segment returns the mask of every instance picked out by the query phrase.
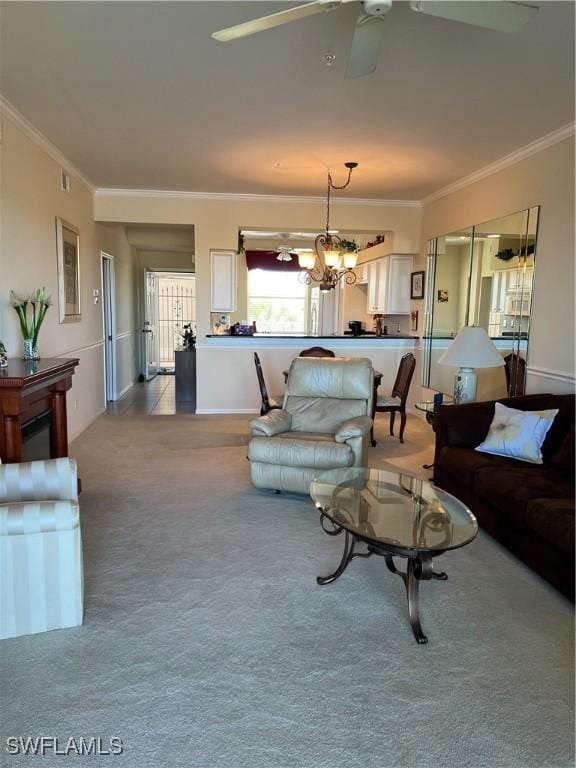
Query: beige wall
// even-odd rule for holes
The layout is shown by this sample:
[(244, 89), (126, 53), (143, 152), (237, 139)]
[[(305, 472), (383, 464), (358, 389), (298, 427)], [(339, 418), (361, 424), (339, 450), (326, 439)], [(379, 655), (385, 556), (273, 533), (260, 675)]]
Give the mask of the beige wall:
[[(207, 200), (184, 195), (120, 195), (97, 193), (95, 200), (96, 219), (100, 221), (169, 224), (193, 224), (195, 229), (196, 272), (198, 295), (198, 332), (200, 337), (209, 332), (209, 249), (236, 249), (239, 229), (269, 228), (278, 231), (296, 231), (300, 229), (312, 229), (322, 224), (325, 217), (325, 206), (323, 202), (289, 202), (269, 200)], [(420, 232), (420, 208), (413, 206), (349, 205), (334, 201), (331, 222), (334, 227), (344, 230), (395, 230), (395, 248), (400, 252), (414, 252), (418, 247)]]
[[(535, 286), (528, 363), (528, 391), (565, 391), (574, 385), (574, 253), (574, 142), (572, 138), (561, 142), (460, 190), (429, 203), (423, 208), (421, 254), (425, 254), (428, 239), (537, 205), (541, 206), (535, 270)], [(414, 302), (414, 307), (423, 311), (423, 302)], [(420, 268), (425, 268), (424, 256), (420, 256)]]
[[(22, 341), (16, 315), (9, 302), (9, 291), (27, 292), (43, 286), (54, 297), (54, 306), (48, 311), (39, 336), (39, 350), (42, 357), (75, 357), (80, 359), (68, 397), (69, 437), (73, 438), (86, 428), (104, 408), (103, 335), (101, 304), (94, 304), (93, 289), (101, 290), (100, 251), (105, 250), (115, 257), (118, 304), (118, 362), (119, 378), (126, 387), (134, 378), (133, 347), (134, 312), (130, 254), (119, 232), (96, 226), (93, 213), (93, 191), (71, 173), (71, 187), (68, 193), (61, 191), (61, 166), (8, 115), (4, 114), (0, 164), (1, 174), (0, 295), (0, 338), (6, 345), (9, 356), (20, 356)], [(63, 324), (59, 323), (55, 217), (57, 216), (74, 225), (80, 230), (80, 263), (81, 321)]]
[[(296, 231), (316, 228), (324, 221), (325, 207), (324, 202), (289, 202), (263, 198), (259, 200), (206, 200), (184, 195), (121, 195), (97, 193), (95, 200), (95, 214), (98, 221), (159, 224), (193, 224), (195, 228), (195, 256), (197, 287), (197, 317), (198, 337), (201, 341), (210, 330), (209, 249), (236, 249), (239, 229), (268, 228), (275, 231)], [(414, 252), (417, 248), (420, 236), (420, 208), (415, 206), (350, 205), (335, 202), (332, 211), (331, 223), (335, 228), (352, 231), (367, 230), (394, 230), (394, 246), (400, 252)], [(199, 345), (197, 353), (197, 398), (199, 410), (209, 410), (215, 401), (215, 382), (227, 382), (228, 390), (221, 395), (221, 401), (235, 402), (235, 374), (230, 365), (230, 356), (223, 351), (208, 352)], [(240, 281), (241, 290), (245, 292), (245, 285)]]
[(101, 225), (97, 228), (100, 250), (113, 257), (115, 290), (116, 328), (116, 391), (118, 398), (134, 383), (138, 375), (138, 342), (140, 337), (139, 330), (137, 280), (138, 273), (137, 264), (137, 257), (133, 247), (128, 243), (124, 226), (118, 225)]
[[(7, 301), (10, 287), (23, 292), (43, 285), (57, 296), (57, 282), (54, 220), (57, 215), (77, 226), (81, 233), (81, 272), (82, 322), (60, 325), (56, 306), (49, 311), (39, 339), (42, 356), (78, 356), (81, 362), (69, 398), (70, 435), (75, 436), (104, 408), (101, 305), (92, 303), (92, 290), (100, 287), (100, 250), (108, 251), (116, 259), (119, 365), (119, 390), (129, 385), (136, 374), (135, 340), (138, 326), (138, 259), (119, 228), (110, 223), (195, 224), (199, 337), (209, 331), (209, 249), (214, 248), (236, 249), (238, 228), (268, 227), (277, 231), (317, 228), (325, 214), (323, 201), (207, 200), (188, 195), (128, 195), (98, 193), (94, 201), (92, 191), (73, 176), (70, 193), (60, 191), (60, 165), (8, 116), (4, 117), (1, 164), (0, 335), (11, 355), (20, 354), (21, 341), (15, 314)], [(529, 359), (531, 389), (561, 389), (572, 382), (574, 363), (574, 161), (572, 140), (566, 140), (461, 190), (419, 207), (411, 206), (351, 205), (334, 201), (332, 226), (349, 231), (386, 231), (393, 234), (395, 252), (425, 253), (427, 239), (538, 204), (541, 208), (532, 332)], [(199, 349), (199, 407), (209, 409), (212, 383), (232, 378), (233, 373), (224, 356), (211, 349), (205, 366)], [(413, 302), (420, 311), (420, 332), (423, 321), (423, 302)], [(414, 270), (425, 265), (423, 256), (415, 262)]]
[[(104, 408), (101, 307), (93, 303), (92, 290), (100, 287), (99, 248), (93, 214), (93, 193), (72, 175), (70, 193), (62, 192), (60, 188), (60, 166), (36, 143), (29, 138), (8, 116), (4, 115), (1, 165), (2, 169), (2, 222), (0, 266), (0, 337), (5, 343), (10, 357), (20, 355), (22, 343), (16, 315), (9, 303), (9, 289), (26, 292), (42, 286), (54, 297), (55, 303), (47, 314), (39, 336), (39, 350), (42, 357), (79, 357), (80, 363), (73, 378), (73, 387), (68, 397), (69, 431), (71, 438), (80, 433)], [(60, 324), (57, 302), (58, 295), (55, 220), (57, 216), (75, 225), (80, 230), (81, 322)]]

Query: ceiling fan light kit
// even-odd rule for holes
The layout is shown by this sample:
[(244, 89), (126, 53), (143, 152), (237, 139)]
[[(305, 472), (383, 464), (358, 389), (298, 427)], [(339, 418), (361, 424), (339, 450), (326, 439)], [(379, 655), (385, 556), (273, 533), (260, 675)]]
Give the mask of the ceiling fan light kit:
[[(212, 37), (219, 42), (228, 42), (321, 13), (334, 10), (347, 3), (360, 3), (362, 11), (356, 22), (345, 77), (349, 79), (369, 75), (375, 71), (382, 42), (386, 30), (385, 17), (393, 6), (393, 0), (316, 0), (212, 33)], [(507, 0), (410, 0), (409, 6), (413, 11), (454, 22), (459, 22), (501, 32), (518, 33), (538, 11), (538, 7), (529, 4)]]

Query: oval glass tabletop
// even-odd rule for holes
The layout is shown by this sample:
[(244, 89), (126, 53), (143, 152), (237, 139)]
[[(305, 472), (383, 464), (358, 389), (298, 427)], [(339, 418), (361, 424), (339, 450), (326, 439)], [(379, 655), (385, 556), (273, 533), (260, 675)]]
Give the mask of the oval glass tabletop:
[(464, 546), (476, 537), (478, 530), (477, 521), (468, 508), (456, 498), (425, 481), (411, 475), (370, 468), (348, 468), (325, 471), (311, 483), (310, 495), (317, 508), (334, 524), (365, 540), (388, 546), (421, 551), (442, 552)]

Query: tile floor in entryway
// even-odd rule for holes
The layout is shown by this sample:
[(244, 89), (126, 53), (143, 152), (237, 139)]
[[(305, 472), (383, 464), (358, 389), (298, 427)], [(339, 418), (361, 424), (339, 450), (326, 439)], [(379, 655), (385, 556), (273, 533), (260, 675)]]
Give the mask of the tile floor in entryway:
[(124, 396), (115, 402), (108, 402), (107, 413), (117, 415), (158, 415), (195, 414), (194, 406), (188, 402), (176, 402), (175, 387), (175, 375), (158, 375), (153, 379), (147, 382), (139, 382), (133, 385)]

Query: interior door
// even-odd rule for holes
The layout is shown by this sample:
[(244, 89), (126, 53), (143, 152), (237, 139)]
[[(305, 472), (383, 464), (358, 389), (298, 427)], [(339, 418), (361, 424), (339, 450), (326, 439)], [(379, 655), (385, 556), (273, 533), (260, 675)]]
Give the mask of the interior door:
[(144, 320), (143, 324), (144, 346), (144, 370), (143, 372), (145, 380), (149, 381), (157, 375), (159, 366), (159, 345), (158, 322), (158, 306), (157, 277), (154, 272), (146, 270), (144, 274)]

